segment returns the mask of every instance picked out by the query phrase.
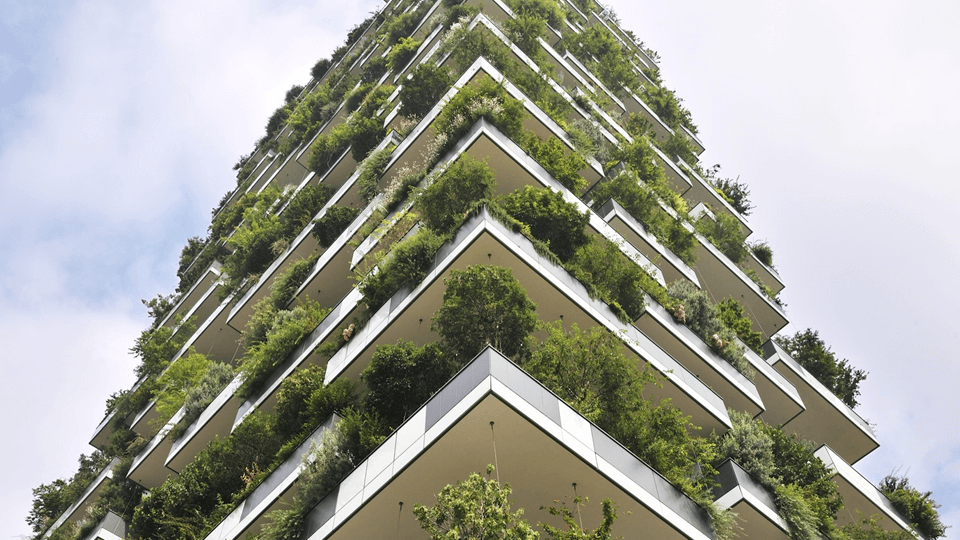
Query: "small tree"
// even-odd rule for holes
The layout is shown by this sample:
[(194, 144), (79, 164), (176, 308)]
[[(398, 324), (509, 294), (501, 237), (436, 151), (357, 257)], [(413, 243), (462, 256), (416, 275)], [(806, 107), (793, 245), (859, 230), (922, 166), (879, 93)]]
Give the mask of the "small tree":
[(584, 229), (590, 220), (586, 212), (581, 213), (574, 204), (566, 202), (561, 194), (548, 189), (539, 189), (528, 185), (514, 192), (503, 201), (503, 207), (510, 215), (529, 226), (531, 234), (536, 238), (548, 244), (551, 250), (561, 261), (566, 262), (571, 258), (579, 247), (587, 243), (589, 239)]
[[(430, 536), (431, 540), (467, 539), (474, 540), (537, 540), (539, 536), (523, 518), (523, 509), (512, 514), (509, 498), (512, 492), (509, 484), (501, 486), (498, 481), (492, 479), (486, 480), (477, 473), (471, 473), (466, 481), (459, 481), (456, 486), (446, 486), (437, 496), (437, 504), (431, 507), (418, 504), (414, 508), (414, 513), (420, 525)], [(494, 470), (492, 465), (487, 466), (488, 477)]]
[(524, 340), (537, 327), (536, 306), (527, 296), (526, 292), (508, 268), (475, 264), (462, 271), (452, 270), (450, 276), (445, 281), (446, 286), (441, 307), (433, 318), (433, 327), (440, 333), (449, 349), (462, 361), (473, 357), (486, 345), (491, 345), (507, 356), (516, 357), (524, 348)]
[(937, 509), (941, 506), (931, 498), (932, 492), (928, 491), (922, 493), (911, 486), (906, 476), (900, 477), (890, 473), (880, 483), (880, 489), (893, 503), (895, 507), (905, 518), (912, 523), (923, 536), (929, 539), (939, 538), (944, 536), (947, 527), (941, 522)]
[(602, 506), (603, 518), (599, 526), (593, 530), (583, 529), (581, 520), (577, 519), (579, 516), (579, 509), (589, 499), (578, 496), (572, 499), (578, 515), (576, 518), (573, 512), (563, 501), (559, 507), (553, 506), (546, 508), (551, 515), (560, 517), (566, 525), (565, 530), (540, 522), (538, 524), (553, 540), (607, 540), (622, 539), (622, 536), (612, 537), (612, 526), (617, 517), (616, 506), (609, 498), (602, 500)]
[(395, 345), (383, 345), (377, 348), (369, 365), (361, 374), (361, 378), (366, 382), (369, 392), (365, 398), (365, 405), (377, 413), (387, 426), (396, 427), (425, 402), (453, 375), (456, 367), (436, 343), (418, 347), (412, 342), (400, 342)]
[(835, 355), (819, 336), (817, 331), (808, 328), (791, 336), (774, 338), (778, 344), (782, 347), (801, 365), (845, 403), (853, 409), (858, 405), (857, 397), (860, 393), (859, 384), (867, 377), (868, 373), (862, 370), (853, 368), (846, 359), (837, 361)]
[(426, 62), (413, 69), (410, 76), (404, 83), (398, 96), (401, 102), (400, 114), (409, 118), (421, 118), (429, 112), (450, 87), (453, 81), (448, 69), (443, 66), (435, 66), (430, 62)]

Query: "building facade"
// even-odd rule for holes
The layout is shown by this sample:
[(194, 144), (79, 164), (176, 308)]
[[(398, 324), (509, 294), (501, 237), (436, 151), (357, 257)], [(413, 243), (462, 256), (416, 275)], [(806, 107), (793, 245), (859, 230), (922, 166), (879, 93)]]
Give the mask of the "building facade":
[[(293, 87), (253, 152), (238, 164), (238, 186), (223, 199), (206, 239), (190, 241), (181, 260), (179, 291), (152, 306), (157, 322), (137, 342), (140, 382), (117, 397), (91, 440), (103, 465), (65, 510), (41, 523), (38, 537), (85, 538), (426, 538), (413, 507), (434, 504), (441, 489), (495, 465), (490, 477), (512, 487), (511, 502), (530, 522), (561, 523), (542, 508), (570, 496), (590, 499), (577, 513), (587, 529), (601, 522), (603, 498), (619, 509), (613, 532), (626, 538), (717, 539), (733, 511), (738, 533), (751, 538), (800, 538), (847, 534), (845, 526), (869, 527), (864, 517), (890, 533), (918, 534), (884, 494), (855, 470), (854, 464), (880, 445), (870, 425), (772, 340), (789, 321), (776, 296), (785, 286), (769, 260), (746, 243), (753, 231), (737, 203), (696, 160), (704, 148), (687, 113), (660, 83), (654, 55), (594, 0), (394, 0), (355, 29), (330, 61), (318, 62), (306, 87)], [(758, 478), (758, 466), (719, 451), (723, 441), (762, 424), (796, 449), (811, 440), (815, 465), (828, 472), (831, 492), (777, 475)], [(581, 388), (570, 389), (570, 372), (547, 378), (542, 364), (576, 352), (559, 344), (609, 346), (603, 353), (632, 367), (608, 396), (607, 363), (581, 370)], [(789, 466), (784, 456), (774, 456), (778, 470)], [(576, 357), (591, 362), (598, 348)]]

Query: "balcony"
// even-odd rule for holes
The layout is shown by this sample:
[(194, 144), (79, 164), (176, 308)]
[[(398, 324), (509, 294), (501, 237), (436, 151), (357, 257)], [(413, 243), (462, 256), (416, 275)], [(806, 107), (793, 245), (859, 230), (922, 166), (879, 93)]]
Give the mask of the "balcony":
[(236, 412), (242, 401), (234, 395), (242, 380), (242, 375), (237, 375), (204, 410), (196, 420), (175, 440), (171, 441), (170, 448), (163, 462), (163, 466), (179, 474), (185, 466), (192, 462), (197, 454), (217, 438), (225, 438), (231, 433)]
[(106, 516), (97, 524), (89, 535), (85, 536), (83, 540), (122, 540), (126, 538), (126, 522), (119, 516), (112, 512), (108, 512)]
[(789, 527), (779, 515), (773, 494), (758, 483), (734, 461), (728, 459), (718, 467), (717, 486), (713, 489), (717, 504), (722, 508), (731, 510), (738, 515), (737, 524), (741, 527), (740, 536), (768, 540), (790, 540)]
[(805, 410), (782, 426), (784, 431), (821, 444), (829, 445), (845, 462), (853, 464), (878, 447), (879, 444), (869, 424), (865, 421), (801, 366), (785, 351), (772, 340), (763, 345), (767, 363), (771, 365), (796, 387), (805, 406)]
[(664, 279), (667, 284), (680, 280), (686, 280), (701, 286), (694, 270), (685, 263), (671, 251), (660, 243), (653, 235), (615, 200), (610, 199), (596, 210), (599, 216), (613, 227), (626, 240), (648, 259), (652, 261), (662, 271)]
[(128, 478), (145, 488), (150, 489), (160, 486), (171, 475), (177, 475), (176, 471), (166, 468), (164, 464), (173, 443), (167, 435), (185, 414), (182, 407), (154, 436), (143, 450), (135, 458), (127, 475)]
[(686, 326), (675, 322), (670, 314), (652, 298), (647, 296), (645, 312), (633, 323), (636, 327), (694, 375), (723, 398), (724, 404), (729, 408), (745, 412), (754, 418), (764, 411), (764, 404), (754, 383), (748, 379), (725, 360), (717, 355), (702, 339)]
[(216, 303), (210, 301), (211, 294), (221, 275), (221, 266), (219, 262), (214, 261), (210, 266), (180, 299), (177, 303), (160, 322), (158, 326), (173, 328), (177, 319), (187, 320), (195, 316), (199, 320), (205, 320), (215, 307)]
[(120, 462), (120, 458), (114, 458), (93, 480), (84, 490), (78, 499), (65, 510), (49, 527), (43, 534), (42, 538), (48, 538), (58, 528), (68, 521), (79, 524), (87, 517), (87, 509), (96, 502), (102, 489), (111, 482), (114, 474), (114, 469)]
[(804, 411), (804, 404), (795, 386), (757, 354), (738, 339), (747, 360), (756, 373), (753, 381), (763, 400), (765, 410), (760, 416), (767, 424), (775, 426), (785, 424)]
[(749, 237), (753, 232), (744, 216), (738, 212), (722, 197), (718, 194), (716, 190), (694, 171), (692, 167), (677, 157), (677, 164), (691, 180), (692, 187), (681, 195), (687, 200), (692, 209), (702, 202), (713, 212), (724, 212), (736, 218), (745, 237)]
[(438, 336), (430, 328), (430, 319), (441, 304), (444, 288), (443, 281), (453, 269), (461, 270), (473, 264), (492, 264), (510, 269), (536, 305), (539, 317), (546, 321), (562, 320), (566, 326), (576, 322), (581, 329), (600, 325), (621, 336), (627, 350), (640, 366), (649, 365), (660, 373), (664, 388), (648, 388), (656, 399), (671, 398), (676, 406), (706, 430), (724, 431), (730, 426), (723, 400), (690, 372), (632, 325), (620, 322), (606, 304), (590, 298), (584, 286), (566, 272), (543, 258), (526, 238), (507, 229), (484, 211), (463, 225), (452, 241), (441, 247), (425, 279), (413, 289), (403, 289), (375, 313), (363, 329), (331, 358), (327, 366), (325, 384), (341, 377), (358, 380), (360, 372), (366, 367), (378, 345), (395, 343), (399, 340), (413, 341), (419, 345), (438, 340)]
[(225, 518), (205, 538), (212, 540), (238, 540), (259, 534), (263, 525), (270, 520), (265, 517), (274, 510), (288, 507), (292, 502), (301, 470), (304, 455), (308, 453), (314, 445), (321, 445), (324, 435), (334, 427), (339, 418), (335, 414), (320, 426), (281, 464), (269, 475)]
[(843, 499), (844, 506), (838, 514), (836, 523), (840, 526), (852, 523), (860, 523), (861, 517), (879, 517), (878, 524), (886, 531), (906, 531), (923, 539), (901, 515), (885, 495), (828, 446), (824, 444), (814, 454), (821, 459), (828, 468), (836, 473), (833, 478)]
[[(442, 487), (466, 478), (471, 472), (481, 471), (490, 463), (496, 463), (500, 478), (511, 485), (513, 507), (526, 509), (526, 520), (558, 523), (539, 508), (572, 491), (571, 485), (577, 483), (577, 492), (593, 501), (583, 509), (583, 521), (591, 525), (600, 521), (600, 500), (608, 496), (618, 504), (620, 517), (614, 525), (613, 534), (642, 530), (646, 536), (663, 540), (713, 538), (707, 513), (671, 484), (497, 352), (487, 348), (371, 454), (308, 514), (305, 538), (313, 540), (359, 538), (422, 538), (424, 534), (409, 509), (416, 503), (431, 504)], [(497, 450), (495, 457), (492, 444), (491, 421), (496, 432)], [(396, 515), (401, 501), (404, 509), (396, 520), (383, 517)]]

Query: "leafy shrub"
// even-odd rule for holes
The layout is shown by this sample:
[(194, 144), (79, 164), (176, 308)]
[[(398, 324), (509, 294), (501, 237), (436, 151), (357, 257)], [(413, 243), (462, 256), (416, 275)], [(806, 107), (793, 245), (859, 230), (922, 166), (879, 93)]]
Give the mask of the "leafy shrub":
[(443, 296), (443, 304), (433, 317), (433, 328), (438, 331), (458, 361), (462, 362), (473, 358), (487, 343), (509, 357), (515, 357), (524, 351), (526, 337), (537, 327), (536, 306), (528, 297), (525, 291), (509, 269), (495, 266), (474, 265), (462, 270), (451, 270), (449, 277), (445, 280), (446, 289)]
[(382, 119), (375, 117), (367, 117), (360, 115), (355, 115), (351, 120), (349, 125), (350, 133), (350, 142), (353, 159), (358, 162), (363, 161), (370, 153), (382, 140), (385, 135)]
[(297, 236), (312, 220), (332, 195), (332, 191), (327, 185), (309, 185), (304, 187), (298, 192), (293, 197), (283, 210), (280, 216), (281, 231), (279, 237), (290, 241)]
[(395, 246), (387, 259), (379, 265), (379, 270), (364, 277), (359, 286), (369, 310), (375, 310), (388, 300), (405, 285), (415, 285), (424, 279), (438, 249), (444, 239), (425, 227), (415, 234), (400, 242)]
[(771, 268), (774, 268), (773, 261), (773, 251), (770, 245), (766, 241), (756, 242), (748, 245), (749, 248), (759, 261)]
[(719, 310), (706, 293), (689, 282), (680, 280), (671, 284), (668, 289), (668, 294), (678, 305), (673, 314), (674, 318), (688, 327), (719, 355), (749, 379), (753, 379), (754, 371), (745, 357), (743, 349), (734, 339), (735, 335), (734, 331), (726, 326)]
[(375, 413), (389, 428), (396, 428), (431, 397), (436, 391), (454, 375), (457, 367), (436, 343), (418, 347), (413, 342), (401, 342), (394, 345), (382, 345), (377, 348), (370, 363), (360, 376), (370, 390), (364, 399), (365, 409)]
[(379, 185), (379, 181), (384, 171), (392, 156), (393, 148), (384, 148), (370, 155), (360, 166), (361, 171), (357, 181), (359, 196), (368, 203), (373, 200), (380, 191)]
[(531, 134), (524, 142), (524, 149), (560, 183), (575, 194), (579, 194), (586, 186), (586, 181), (579, 172), (587, 167), (586, 161), (576, 152), (567, 152), (566, 146), (557, 138), (552, 137), (544, 141)]
[(311, 365), (303, 369), (297, 370), (283, 381), (277, 393), (277, 403), (275, 415), (275, 431), (282, 440), (287, 440), (312, 429), (324, 421), (337, 410), (354, 405), (357, 401), (355, 384), (342, 378), (324, 387), (325, 368), (315, 365)]
[(635, 262), (626, 257), (617, 245), (605, 239), (591, 241), (580, 247), (566, 266), (574, 276), (588, 287), (592, 293), (611, 306), (625, 322), (632, 322), (642, 314), (645, 306), (643, 292), (648, 289), (654, 296), (658, 296), (656, 289), (661, 287)]
[(197, 385), (210, 367), (212, 363), (205, 355), (194, 352), (179, 359), (170, 366), (158, 379), (156, 387), (153, 392), (159, 417), (158, 422), (167, 422), (184, 404), (188, 391)]
[(467, 154), (462, 156), (445, 170), (421, 195), (417, 206), (427, 226), (432, 230), (442, 234), (448, 233), (461, 223), (464, 216), (476, 201), (488, 198), (492, 195), (495, 184), (494, 175), (488, 165)]
[(365, 83), (375, 83), (386, 73), (389, 67), (387, 58), (383, 56), (376, 56), (376, 57), (368, 59), (363, 68), (363, 72), (361, 76), (361, 81)]
[(201, 378), (192, 386), (186, 392), (183, 405), (186, 413), (180, 423), (186, 427), (193, 423), (207, 407), (234, 378), (233, 368), (228, 364), (216, 362), (211, 362)]
[(159, 375), (172, 359), (175, 354), (181, 349), (186, 340), (192, 332), (192, 325), (188, 322), (183, 324), (178, 332), (174, 336), (174, 330), (167, 327), (159, 327), (143, 331), (135, 341), (134, 346), (129, 350), (132, 354), (140, 359), (140, 363), (135, 370), (136, 376), (140, 378)]
[[(77, 472), (68, 480), (59, 479), (47, 484), (43, 484), (33, 490), (33, 499), (31, 509), (26, 520), (35, 533), (41, 533), (77, 500), (86, 488), (103, 469), (109, 460), (98, 451), (89, 456), (82, 454), (79, 458), (79, 466)], [(70, 531), (62, 531), (64, 535)]]
[(547, 244), (552, 252), (563, 262), (568, 261), (580, 247), (589, 241), (585, 229), (589, 221), (588, 212), (580, 213), (575, 204), (566, 202), (561, 194), (548, 189), (526, 186), (522, 189), (514, 192), (503, 200), (502, 207), (514, 218), (528, 225), (533, 236)]
[(622, 49), (619, 41), (601, 25), (596, 25), (588, 28), (583, 32), (575, 36), (576, 43), (569, 43), (565, 42), (570, 49), (575, 52), (576, 56), (589, 67), (611, 92), (621, 94), (623, 88), (635, 88), (638, 83), (637, 76), (631, 66), (628, 53)]
[(284, 99), (285, 105), (296, 101), (300, 94), (303, 90), (304, 86), (294, 84), (286, 93)]
[(852, 522), (840, 527), (833, 537), (837, 540), (914, 540), (917, 538), (910, 532), (901, 530), (893, 531), (888, 531), (882, 528), (877, 519), (873, 518), (862, 517), (859, 521)]
[(711, 180), (713, 184), (723, 197), (728, 202), (733, 206), (735, 210), (744, 216), (750, 215), (751, 211), (754, 207), (749, 198), (751, 194), (749, 188), (746, 184), (733, 179), (720, 178)]
[(361, 85), (347, 95), (343, 105), (349, 113), (357, 110), (370, 91), (374, 88), (374, 83), (366, 83)]
[(800, 487), (794, 484), (787, 484), (774, 486), (775, 498), (779, 512), (786, 523), (790, 532), (791, 540), (816, 540), (820, 538), (816, 527), (817, 519), (808, 504)]
[(294, 262), (275, 279), (271, 286), (271, 292), (269, 297), (269, 301), (276, 310), (285, 309), (293, 299), (296, 292), (304, 282), (309, 275), (319, 257), (319, 254), (315, 254), (310, 257)]
[(452, 85), (454, 81), (448, 69), (442, 66), (437, 66), (430, 62), (426, 62), (419, 65), (411, 71), (410, 77), (404, 81), (398, 97), (401, 102), (400, 114), (410, 118), (421, 118), (427, 114)]
[(235, 291), (248, 276), (262, 273), (276, 257), (275, 246), (277, 241), (283, 239), (284, 225), (278, 215), (273, 212), (284, 201), (276, 189), (268, 189), (263, 191), (255, 205), (245, 210), (243, 216), (243, 222), (226, 241), (233, 251), (223, 262), (223, 270), (227, 277), (221, 296), (223, 297)]
[(762, 355), (763, 336), (762, 333), (753, 331), (751, 319), (745, 316), (743, 306), (733, 298), (728, 298), (717, 304), (720, 319), (724, 326), (734, 332), (741, 340), (745, 344), (758, 354)]
[(693, 133), (697, 133), (697, 129), (692, 121), (692, 117), (689, 111), (681, 105), (681, 101), (673, 91), (661, 86), (646, 86), (640, 94), (641, 99), (653, 110), (662, 121), (675, 130), (680, 129), (681, 125), (686, 127)]
[(769, 488), (775, 486), (779, 481), (776, 475), (776, 461), (772, 440), (764, 429), (761, 423), (751, 418), (748, 414), (728, 408), (728, 414), (733, 426), (721, 437), (715, 437), (717, 453), (720, 460), (730, 458), (738, 464), (760, 484)]
[(865, 371), (853, 368), (846, 359), (837, 361), (835, 355), (819, 336), (817, 331), (808, 328), (803, 331), (799, 331), (792, 336), (778, 336), (773, 339), (795, 360), (847, 405), (854, 409), (858, 404), (857, 398), (860, 394), (859, 384), (869, 375)]
[(313, 144), (309, 161), (309, 168), (321, 176), (326, 173), (349, 146), (352, 134), (349, 124), (340, 124), (331, 129), (330, 133), (318, 136)]
[(890, 474), (885, 477), (880, 483), (879, 488), (893, 503), (895, 508), (926, 538), (933, 539), (944, 536), (947, 528), (941, 521), (937, 510), (940, 506), (931, 498), (932, 492), (921, 492), (911, 486), (906, 476), (900, 477)]
[(435, 121), (436, 132), (444, 138), (444, 150), (462, 137), (466, 132), (479, 118), (484, 117), (494, 124), (501, 131), (513, 140), (523, 140), (523, 120), (526, 115), (525, 108), (520, 101), (509, 96), (503, 86), (494, 81), (489, 77), (485, 76), (463, 87), (447, 103)]
[(698, 220), (694, 225), (697, 231), (705, 237), (735, 264), (740, 264), (746, 259), (748, 251), (744, 241), (744, 236), (741, 230), (739, 221), (731, 215), (724, 213), (715, 214), (715, 219), (704, 217)]
[(315, 222), (313, 233), (320, 245), (324, 248), (330, 247), (356, 217), (359, 213), (358, 209), (350, 207), (339, 206), (335, 205), (327, 209), (324, 215)]
[(314, 65), (311, 69), (310, 74), (313, 79), (318, 80), (323, 77), (332, 65), (332, 63), (329, 59), (321, 58)]
[(381, 31), (385, 36), (385, 45), (388, 46), (398, 42), (400, 39), (410, 35), (416, 27), (420, 19), (416, 16), (416, 12), (410, 11), (397, 16), (385, 23)]
[[(546, 24), (544, 19), (533, 13), (520, 11), (522, 12), (515, 12), (516, 16), (512, 18), (508, 16), (502, 23), (503, 29), (505, 33), (515, 45), (529, 55), (534, 54), (540, 48), (538, 38), (546, 37)], [(529, 4), (533, 2), (525, 2)]]
[(388, 63), (391, 69), (395, 73), (400, 73), (414, 57), (421, 44), (421, 40), (406, 37), (400, 39), (394, 46), (387, 58)]
[(280, 364), (284, 362), (305, 337), (317, 327), (330, 310), (322, 307), (316, 302), (307, 301), (288, 311), (284, 310), (277, 313), (270, 330), (266, 334), (265, 340), (252, 346), (241, 361), (240, 370), (244, 375), (244, 380), (237, 392), (240, 397), (249, 397)]

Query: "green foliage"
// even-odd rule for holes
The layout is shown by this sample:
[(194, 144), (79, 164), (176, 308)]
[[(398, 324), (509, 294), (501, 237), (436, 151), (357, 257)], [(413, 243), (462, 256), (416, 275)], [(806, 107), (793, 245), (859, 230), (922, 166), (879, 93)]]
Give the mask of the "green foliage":
[(244, 380), (237, 392), (240, 397), (249, 397), (280, 364), (284, 362), (305, 337), (317, 327), (330, 310), (322, 307), (316, 302), (307, 301), (290, 310), (282, 310), (277, 313), (264, 341), (253, 344), (242, 359), (239, 370), (244, 374)]
[(187, 392), (193, 387), (197, 385), (212, 363), (207, 357), (199, 353), (194, 352), (177, 360), (158, 378), (157, 385), (153, 392), (160, 422), (166, 422), (183, 406)]
[(446, 234), (453, 231), (458, 226), (476, 201), (488, 198), (492, 195), (495, 184), (494, 174), (485, 161), (479, 161), (466, 153), (451, 165), (430, 185), (421, 194), (417, 206), (427, 227), (439, 234)]
[(619, 41), (608, 31), (603, 26), (598, 24), (588, 28), (583, 32), (575, 36), (577, 43), (565, 43), (585, 65), (591, 68), (593, 72), (611, 92), (622, 94), (622, 88), (633, 88), (637, 86), (638, 82), (637, 76), (633, 70), (628, 53), (622, 49)]
[(706, 292), (687, 281), (679, 280), (669, 285), (668, 294), (678, 306), (673, 312), (674, 319), (686, 325), (720, 356), (728, 362), (751, 381), (755, 374), (744, 354), (744, 350), (734, 339), (736, 333), (730, 328), (726, 326), (720, 310), (710, 299)]
[(384, 33), (385, 45), (392, 45), (402, 38), (410, 35), (416, 27), (422, 16), (418, 17), (416, 12), (410, 11), (399, 15), (386, 22), (379, 32)]
[(776, 486), (778, 482), (776, 475), (776, 458), (774, 454), (774, 444), (761, 422), (753, 420), (748, 414), (728, 408), (728, 414), (733, 426), (721, 437), (715, 437), (718, 460), (729, 458), (737, 463), (761, 485), (770, 488)]
[(757, 259), (765, 265), (771, 268), (775, 268), (773, 264), (773, 251), (769, 243), (762, 241), (749, 244), (747, 245)]
[(799, 331), (792, 336), (778, 336), (773, 339), (795, 360), (847, 405), (854, 409), (858, 404), (857, 398), (860, 394), (859, 384), (867, 377), (868, 373), (862, 370), (853, 368), (846, 359), (837, 361), (835, 355), (819, 336), (817, 331), (808, 328), (803, 331)]
[(653, 110), (662, 121), (675, 130), (679, 130), (681, 125), (687, 127), (693, 134), (697, 133), (697, 128), (693, 123), (690, 111), (683, 107), (680, 100), (673, 91), (661, 86), (645, 86), (640, 95), (641, 99)]
[(568, 152), (566, 146), (558, 138), (552, 137), (543, 141), (532, 134), (524, 139), (523, 148), (559, 182), (578, 196), (586, 186), (586, 181), (579, 172), (586, 168), (587, 164), (583, 157), (577, 152)]
[(393, 148), (384, 148), (372, 154), (364, 160), (360, 167), (361, 172), (357, 181), (358, 191), (362, 199), (369, 203), (380, 193), (379, 181), (384, 171), (392, 156)]
[(324, 215), (315, 222), (313, 234), (322, 248), (329, 248), (337, 239), (356, 217), (359, 213), (358, 209), (351, 207), (339, 206), (335, 205), (327, 209)]
[[(517, 12), (515, 18), (507, 17), (502, 24), (505, 33), (515, 45), (529, 55), (533, 55), (538, 52), (540, 47), (538, 38), (546, 37), (546, 25), (545, 20), (534, 13), (526, 12)], [(525, 2), (530, 4), (533, 2)]]
[(419, 347), (413, 343), (400, 341), (395, 345), (382, 345), (377, 348), (370, 363), (360, 375), (370, 391), (364, 398), (365, 409), (375, 413), (390, 429), (395, 429), (424, 403), (445, 383), (452, 377), (458, 367), (439, 345), (434, 343)]
[(594, 239), (579, 248), (566, 267), (575, 277), (587, 286), (591, 293), (610, 305), (615, 311), (619, 311), (622, 319), (625, 314), (627, 321), (634, 321), (642, 314), (645, 307), (643, 292), (648, 289), (655, 297), (661, 296), (662, 287), (635, 262), (627, 257), (616, 244), (606, 239)]
[[(536, 540), (539, 536), (522, 517), (523, 509), (512, 514), (509, 498), (512, 492), (509, 484), (501, 486), (498, 481), (492, 479), (486, 480), (476, 473), (471, 473), (465, 481), (458, 481), (456, 486), (446, 486), (437, 496), (437, 503), (431, 508), (418, 503), (414, 508), (414, 514), (421, 526), (428, 534), (432, 540), (445, 540), (458, 538), (482, 540)], [(487, 470), (488, 477), (493, 471), (493, 465), (488, 465)]]
[(185, 411), (184, 417), (181, 421), (181, 425), (188, 426), (194, 422), (206, 408), (229, 383), (234, 377), (233, 367), (224, 363), (212, 362), (197, 382), (188, 389), (185, 394), (183, 404)]
[(754, 207), (749, 198), (750, 194), (749, 188), (746, 184), (733, 179), (717, 178), (711, 181), (714, 186), (720, 193), (734, 208), (738, 212), (744, 216), (748, 216)]
[(33, 499), (31, 509), (26, 520), (34, 532), (38, 534), (42, 532), (77, 500), (86, 488), (103, 469), (109, 460), (106, 456), (97, 451), (89, 456), (82, 454), (79, 458), (79, 466), (77, 472), (68, 480), (59, 479), (47, 484), (43, 484), (33, 490)]
[(894, 506), (925, 538), (934, 539), (944, 536), (947, 528), (941, 521), (937, 510), (940, 506), (931, 498), (932, 492), (921, 492), (911, 486), (906, 476), (900, 477), (890, 474), (885, 477), (880, 483), (879, 488), (890, 500)]
[(288, 241), (292, 240), (311, 222), (313, 218), (330, 198), (332, 194), (332, 190), (328, 186), (315, 184), (306, 186), (296, 193), (284, 209), (280, 217), (281, 228), (279, 238)]
[(344, 107), (349, 112), (353, 112), (357, 110), (370, 91), (376, 86), (372, 83), (364, 83), (349, 93), (344, 101)]
[(424, 62), (412, 70), (409, 78), (404, 81), (398, 97), (401, 102), (400, 114), (409, 118), (421, 118), (427, 114), (452, 85), (454, 81), (448, 69), (442, 66), (437, 66), (431, 62)]
[(311, 152), (308, 165), (311, 170), (322, 176), (333, 166), (350, 144), (350, 139), (352, 135), (351, 128), (348, 124), (339, 124), (331, 129), (329, 133), (319, 135), (314, 142), (311, 148)]
[(764, 425), (765, 430), (773, 442), (773, 449), (776, 460), (775, 476), (783, 485), (796, 485), (814, 517), (814, 527), (822, 531), (831, 531), (838, 512), (843, 506), (842, 500), (837, 491), (837, 486), (832, 479), (833, 473), (814, 453), (815, 448), (813, 444), (792, 434), (788, 435), (780, 429)]
[(332, 62), (328, 59), (324, 58), (320, 58), (314, 65), (311, 69), (310, 74), (313, 79), (318, 80), (324, 76), (331, 66)]
[(762, 356), (763, 337), (762, 333), (753, 331), (752, 328), (752, 321), (745, 315), (743, 307), (738, 301), (732, 298), (728, 298), (717, 304), (719, 317), (724, 326), (734, 332), (741, 340), (745, 344), (757, 354)]
[(698, 158), (689, 139), (681, 133), (675, 133), (665, 139), (654, 139), (654, 143), (660, 148), (662, 152), (675, 161), (680, 160), (688, 164), (693, 164), (697, 163)]
[(227, 240), (227, 244), (233, 251), (223, 262), (223, 270), (227, 277), (221, 295), (224, 297), (238, 289), (240, 285), (248, 276), (262, 273), (276, 257), (275, 250), (282, 244), (284, 229), (296, 227), (292, 221), (285, 224), (275, 212), (282, 205), (284, 198), (276, 189), (268, 188), (259, 195), (256, 203), (243, 212), (243, 222)]
[(509, 96), (504, 87), (485, 76), (463, 87), (446, 104), (434, 123), (436, 131), (442, 139), (437, 158), (451, 145), (461, 138), (474, 123), (481, 117), (488, 119), (501, 131), (513, 140), (523, 140), (523, 120), (526, 115), (525, 108), (520, 101)]
[(383, 140), (385, 133), (382, 119), (374, 116), (369, 117), (359, 114), (355, 114), (350, 120), (349, 124), (351, 152), (352, 156), (355, 161), (360, 162), (367, 158), (371, 151)]
[(733, 264), (739, 264), (746, 260), (748, 253), (739, 221), (732, 215), (725, 213), (717, 213), (714, 220), (704, 216), (694, 224), (697, 231), (705, 237), (724, 254)]
[(163, 371), (175, 355), (182, 347), (193, 330), (192, 325), (188, 322), (182, 324), (178, 332), (174, 336), (174, 330), (167, 327), (161, 327), (145, 330), (136, 340), (130, 352), (140, 359), (140, 363), (135, 370), (136, 376), (140, 378), (158, 375)]
[(589, 239), (584, 229), (589, 222), (589, 214), (579, 212), (575, 204), (566, 202), (561, 194), (545, 188), (535, 188), (528, 185), (505, 198), (502, 202), (502, 206), (512, 217), (529, 226), (530, 232), (534, 237), (546, 243), (562, 262), (568, 261), (580, 247), (587, 243)]
[(275, 416), (275, 431), (282, 440), (288, 440), (313, 429), (336, 411), (353, 406), (357, 403), (356, 385), (342, 377), (327, 386), (323, 384), (325, 372), (323, 367), (312, 365), (303, 369), (297, 370), (283, 381), (277, 393), (277, 402)]
[(565, 530), (541, 522), (537, 525), (544, 529), (547, 535), (555, 540), (607, 540), (622, 539), (623, 537), (612, 537), (612, 527), (617, 517), (617, 507), (608, 497), (602, 501), (602, 519), (598, 527), (592, 530), (584, 530), (579, 519), (580, 512), (579, 507), (585, 506), (588, 498), (579, 496), (572, 499), (572, 503), (577, 509), (577, 518), (564, 500), (559, 507), (551, 506), (547, 509), (550, 514), (561, 518), (566, 526)]
[(833, 536), (833, 540), (914, 540), (917, 538), (910, 532), (900, 530), (894, 531), (888, 531), (882, 528), (877, 519), (873, 518), (861, 517), (860, 522), (849, 523), (838, 529)]
[(179, 298), (176, 294), (165, 296), (158, 294), (156, 297), (149, 300), (141, 299), (142, 304), (148, 308), (148, 316), (153, 319), (153, 325), (157, 325), (175, 305)]
[(363, 67), (361, 78), (362, 83), (374, 83), (380, 80), (381, 78), (389, 69), (387, 56), (377, 56), (368, 60), (367, 60)]
[(439, 332), (458, 362), (462, 362), (473, 358), (486, 345), (491, 345), (507, 357), (516, 357), (524, 350), (526, 337), (537, 327), (536, 306), (528, 297), (525, 291), (509, 269), (495, 266), (474, 265), (462, 270), (451, 270), (449, 277), (445, 280), (446, 289), (443, 296), (443, 304), (433, 317), (433, 328)]
[(401, 73), (402, 71), (413, 58), (416, 54), (422, 42), (414, 38), (404, 37), (399, 40), (394, 46), (388, 56), (388, 63), (391, 69), (395, 73)]
[(779, 512), (787, 524), (790, 534), (791, 540), (818, 540), (819, 536), (816, 526), (816, 517), (809, 506), (801, 488), (794, 484), (786, 484), (774, 486), (774, 493)]
[(277, 310), (285, 309), (293, 299), (296, 292), (309, 275), (319, 257), (318, 253), (313, 256), (299, 260), (291, 264), (280, 274), (276, 278), (271, 285), (271, 291), (269, 297), (269, 301), (273, 307)]
[(422, 281), (432, 263), (437, 250), (443, 242), (443, 238), (427, 228), (421, 228), (417, 233), (396, 244), (387, 259), (380, 263), (378, 272), (367, 274), (359, 284), (359, 288), (369, 309), (376, 310), (405, 285), (415, 285)]

